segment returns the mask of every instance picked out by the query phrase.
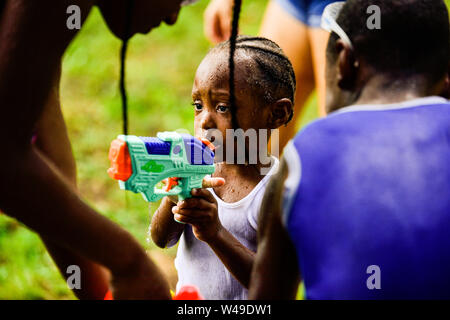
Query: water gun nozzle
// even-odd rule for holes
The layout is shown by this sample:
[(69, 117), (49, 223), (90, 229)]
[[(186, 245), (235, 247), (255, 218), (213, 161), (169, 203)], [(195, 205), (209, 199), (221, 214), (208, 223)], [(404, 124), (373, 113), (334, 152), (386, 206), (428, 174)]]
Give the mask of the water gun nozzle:
[(127, 144), (126, 142), (120, 139), (116, 139), (111, 142), (109, 153), (109, 158), (111, 165), (107, 172), (112, 179), (125, 181), (129, 179), (132, 174), (132, 167), (131, 160)]

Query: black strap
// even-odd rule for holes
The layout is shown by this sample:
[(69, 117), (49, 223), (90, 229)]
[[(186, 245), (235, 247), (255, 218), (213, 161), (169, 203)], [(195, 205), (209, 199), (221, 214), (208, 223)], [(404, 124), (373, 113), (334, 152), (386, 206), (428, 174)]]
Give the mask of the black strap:
[(229, 70), (230, 74), (229, 79), (230, 103), (232, 114), (232, 124), (234, 129), (240, 128), (236, 116), (236, 108), (235, 101), (236, 103), (235, 94), (234, 71), (235, 70), (234, 57), (236, 46), (236, 41), (238, 33), (239, 16), (240, 14), (242, 0), (234, 0), (233, 7), (233, 12), (231, 24), (230, 46), (229, 65)]
[(119, 86), (122, 104), (123, 131), (124, 136), (128, 134), (128, 105), (127, 92), (125, 83), (126, 61), (126, 55), (131, 32), (131, 24), (134, 6), (134, 0), (127, 0), (127, 6), (124, 34), (120, 54), (120, 75)]

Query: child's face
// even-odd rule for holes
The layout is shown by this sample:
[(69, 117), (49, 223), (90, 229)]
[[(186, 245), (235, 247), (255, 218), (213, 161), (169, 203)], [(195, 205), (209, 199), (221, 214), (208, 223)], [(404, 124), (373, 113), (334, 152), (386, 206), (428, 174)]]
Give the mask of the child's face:
[[(192, 96), (195, 114), (194, 128), (196, 137), (206, 137), (206, 130), (215, 129), (220, 131), (224, 140), (223, 147), (225, 147), (226, 129), (233, 129), (232, 118), (232, 113), (230, 107), (228, 57), (229, 54), (222, 52), (208, 54), (198, 68), (196, 74), (192, 92)], [(256, 130), (266, 128), (270, 109), (261, 104), (262, 99), (251, 84), (247, 83), (247, 75), (251, 72), (256, 72), (252, 68), (248, 58), (242, 57), (235, 57), (235, 87), (236, 117), (238, 126), (244, 130), (252, 128)]]

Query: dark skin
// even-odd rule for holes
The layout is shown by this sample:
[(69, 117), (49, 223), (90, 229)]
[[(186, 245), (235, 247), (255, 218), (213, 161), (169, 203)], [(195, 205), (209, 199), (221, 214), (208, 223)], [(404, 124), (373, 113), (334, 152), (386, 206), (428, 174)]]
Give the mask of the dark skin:
[[(59, 170), (68, 183), (76, 189), (76, 165), (73, 157), (69, 139), (62, 114), (60, 109), (59, 96), (59, 91), (54, 88), (51, 92), (50, 96), (44, 110), (43, 115), (36, 125), (37, 138), (35, 142), (37, 151), (50, 167), (54, 167), (54, 170)], [(40, 235), (49, 253), (52, 257), (64, 277), (71, 276), (65, 272), (70, 265), (78, 265), (82, 271), (90, 270), (87, 272), (83, 272), (81, 279), (81, 289), (73, 289), (73, 291), (79, 299), (93, 299), (104, 296), (104, 294), (108, 289), (108, 285), (110, 281), (110, 274), (108, 270), (100, 265), (78, 254), (72, 250), (66, 249), (44, 235)]]
[[(138, 33), (146, 34), (152, 29), (158, 27), (163, 20), (167, 24), (171, 25), (176, 22), (180, 8), (181, 0), (161, 1), (134, 0), (133, 16), (131, 20), (131, 35)], [(96, 4), (100, 9), (105, 20), (111, 32), (119, 38), (123, 39), (125, 34), (125, 16), (124, 14), (127, 10), (128, 1), (120, 0), (97, 0)]]
[[(0, 23), (0, 92), (2, 115), (0, 119), (0, 133), (5, 138), (2, 143), (3, 152), (0, 158), (0, 209), (35, 231), (41, 236), (64, 276), (68, 265), (77, 264), (82, 268), (82, 289), (75, 292), (79, 298), (102, 299), (108, 288), (112, 287), (115, 298), (150, 299), (170, 299), (169, 288), (162, 274), (133, 237), (127, 232), (89, 207), (81, 198), (76, 189), (75, 165), (58, 99), (61, 59), (67, 47), (78, 31), (66, 29), (66, 10), (69, 5), (79, 5), (83, 22), (95, 3), (87, 0), (53, 1), (8, 0), (4, 5)], [(162, 21), (174, 22), (179, 9), (180, 0), (158, 1), (136, 0), (131, 34), (147, 32)], [(117, 9), (124, 8), (125, 0), (100, 1), (100, 8), (109, 26), (118, 36), (122, 37), (123, 19), (116, 16)], [(35, 145), (31, 144), (31, 137), (35, 131), (39, 135)]]
[[(331, 112), (346, 106), (366, 104), (390, 104), (422, 97), (438, 95), (446, 91), (447, 76), (431, 84), (422, 74), (393, 80), (391, 76), (379, 73), (362, 59), (357, 56), (350, 47), (341, 40), (337, 40), (336, 47), (338, 53), (336, 61), (327, 61), (326, 75), (327, 85), (327, 111)], [(279, 172), (272, 177), (263, 200), (260, 216), (260, 227), (258, 231), (258, 251), (252, 273), (249, 292), (249, 299), (295, 299), (297, 287), (300, 279), (300, 272), (296, 255), (296, 251), (281, 220), (282, 199), (284, 184), (288, 175), (287, 166), (283, 158)]]
[(337, 51), (337, 60), (333, 63), (327, 61), (326, 73), (327, 89), (327, 101), (326, 108), (328, 113), (339, 109), (346, 106), (361, 104), (391, 104), (428, 96), (440, 95), (447, 90), (446, 85), (448, 79), (446, 75), (437, 81), (431, 82), (423, 75), (418, 74), (407, 77), (395, 78), (390, 75), (379, 73), (362, 58), (357, 56), (353, 50), (345, 43), (339, 39), (335, 44)]
[[(179, 239), (184, 229), (184, 225), (175, 221), (190, 224), (196, 238), (207, 243), (237, 280), (245, 287), (249, 286), (250, 273), (253, 265), (255, 253), (244, 246), (227, 230), (223, 227), (218, 216), (217, 203), (213, 195), (206, 189), (195, 189), (191, 191), (194, 197), (178, 202), (165, 198), (153, 217), (151, 227), (151, 235), (154, 242), (161, 247), (176, 243)], [(225, 138), (226, 130), (232, 128), (232, 116), (229, 104), (228, 69), (227, 55), (222, 52), (216, 52), (208, 55), (201, 63), (197, 71), (192, 92), (195, 114), (194, 127), (196, 137), (205, 137), (207, 130), (212, 129), (219, 130)], [(261, 99), (256, 99), (250, 93), (255, 90), (248, 87), (245, 76), (249, 70), (249, 58), (238, 54), (236, 58), (236, 71), (235, 75), (236, 91), (236, 116), (240, 128), (244, 129), (277, 128), (288, 121), (292, 104), (289, 99), (282, 98), (270, 105), (261, 105)], [(226, 184), (213, 186), (215, 194), (226, 202), (236, 202), (247, 196), (263, 177), (260, 173), (261, 163), (245, 165), (221, 162), (217, 164), (213, 177), (225, 178)], [(227, 149), (225, 143), (221, 148)]]
[(445, 81), (444, 88), (442, 91), (441, 96), (447, 99), (450, 99), (450, 66), (449, 66), (447, 74)]

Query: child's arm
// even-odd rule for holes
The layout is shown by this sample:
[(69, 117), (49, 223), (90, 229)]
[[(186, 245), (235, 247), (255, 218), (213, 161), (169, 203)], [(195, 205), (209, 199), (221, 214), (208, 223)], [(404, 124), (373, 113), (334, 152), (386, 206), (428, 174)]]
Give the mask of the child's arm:
[(219, 230), (215, 238), (211, 239), (208, 243), (209, 245), (227, 268), (233, 275), (245, 288), (249, 288), (251, 273), (255, 256), (256, 253), (248, 249), (235, 238), (229, 231), (222, 227)]
[(192, 192), (193, 197), (180, 202), (172, 210), (175, 216), (178, 221), (188, 223), (192, 225), (194, 234), (198, 239), (206, 242), (212, 249), (232, 274), (244, 287), (248, 288), (249, 284), (250, 276), (253, 264), (255, 253), (250, 250), (243, 245), (229, 232), (223, 227), (219, 219), (217, 209), (217, 203), (214, 197), (208, 190), (200, 189), (193, 189)]
[(161, 202), (159, 207), (154, 214), (152, 218), (150, 230), (151, 237), (153, 241), (158, 247), (163, 248), (173, 245), (178, 241), (184, 229), (185, 224), (178, 223), (174, 220), (172, 212), (172, 208), (176, 205), (169, 197), (164, 197)]

